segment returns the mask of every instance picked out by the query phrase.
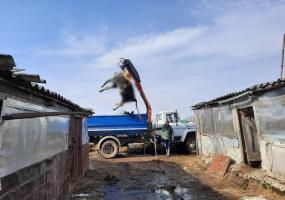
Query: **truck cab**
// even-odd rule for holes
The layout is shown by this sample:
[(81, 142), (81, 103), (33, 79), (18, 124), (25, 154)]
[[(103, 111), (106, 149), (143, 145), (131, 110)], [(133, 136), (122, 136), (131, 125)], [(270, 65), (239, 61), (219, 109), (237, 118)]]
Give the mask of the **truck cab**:
[(157, 134), (160, 135), (161, 130), (166, 121), (168, 121), (170, 125), (173, 129), (174, 135), (174, 143), (181, 143), (181, 145), (185, 145), (186, 148), (189, 153), (195, 151), (196, 147), (196, 127), (194, 123), (192, 122), (186, 123), (182, 123), (180, 119), (180, 117), (178, 111), (161, 111), (163, 112), (159, 112), (156, 116), (155, 122), (153, 123)]

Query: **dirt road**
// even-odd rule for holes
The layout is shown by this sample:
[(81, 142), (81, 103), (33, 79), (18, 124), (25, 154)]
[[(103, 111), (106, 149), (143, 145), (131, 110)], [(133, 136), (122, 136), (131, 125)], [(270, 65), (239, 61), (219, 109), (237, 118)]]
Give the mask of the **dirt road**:
[(90, 168), (86, 178), (82, 182), (76, 189), (72, 199), (76, 199), (80, 200), (87, 199), (124, 200), (145, 199), (149, 200), (170, 199), (189, 199), (194, 200), (198, 199), (202, 200), (207, 199), (252, 199), (246, 197), (257, 197), (253, 199), (285, 199), (284, 197), (273, 192), (254, 182), (249, 182), (230, 173), (224, 177), (214, 177), (209, 175), (205, 172), (206, 166), (199, 158), (194, 155), (177, 155), (169, 157), (164, 156), (160, 156), (156, 159), (154, 156), (130, 155), (122, 155), (118, 158), (109, 160), (103, 159), (94, 152), (90, 153)]

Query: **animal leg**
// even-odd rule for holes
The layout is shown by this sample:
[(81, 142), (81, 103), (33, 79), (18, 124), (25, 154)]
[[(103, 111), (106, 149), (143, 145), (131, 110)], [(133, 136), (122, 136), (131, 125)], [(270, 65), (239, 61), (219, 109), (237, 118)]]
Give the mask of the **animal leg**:
[(102, 88), (108, 83), (112, 81), (112, 79), (108, 79), (106, 82), (105, 81), (101, 87)]
[(110, 86), (103, 88), (100, 90), (99, 91), (100, 93), (106, 90), (114, 88), (114, 86)]
[(116, 107), (112, 109), (115, 110), (116, 110), (123, 105), (123, 102), (121, 102), (115, 105), (117, 106)]

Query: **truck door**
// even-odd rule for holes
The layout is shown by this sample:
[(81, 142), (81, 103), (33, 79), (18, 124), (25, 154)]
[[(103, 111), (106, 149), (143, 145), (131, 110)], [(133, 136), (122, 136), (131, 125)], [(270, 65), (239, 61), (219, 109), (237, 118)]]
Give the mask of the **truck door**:
[(169, 123), (173, 129), (174, 133), (174, 140), (181, 140), (181, 138), (184, 134), (184, 130), (185, 131), (184, 127), (180, 126), (179, 123), (179, 117), (177, 113), (175, 111), (174, 113), (170, 113), (166, 114), (166, 119), (167, 121), (168, 119)]
[(69, 119), (71, 120), (70, 127), (71, 136), (70, 139), (71, 152), (72, 166), (73, 166), (71, 170), (72, 176), (72, 180), (75, 181), (81, 176), (82, 162), (82, 118), (74, 116), (73, 116)]

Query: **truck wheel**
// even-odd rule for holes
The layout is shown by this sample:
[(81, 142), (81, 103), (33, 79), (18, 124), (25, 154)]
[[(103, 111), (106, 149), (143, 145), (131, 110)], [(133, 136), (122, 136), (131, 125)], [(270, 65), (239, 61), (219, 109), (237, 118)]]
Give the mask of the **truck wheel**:
[(194, 137), (187, 137), (186, 142), (186, 149), (188, 153), (194, 153), (196, 150), (196, 138)]
[(117, 154), (119, 150), (118, 144), (115, 141), (111, 140), (106, 140), (106, 142), (105, 140), (101, 146), (100, 153), (103, 157), (107, 159), (114, 158)]

